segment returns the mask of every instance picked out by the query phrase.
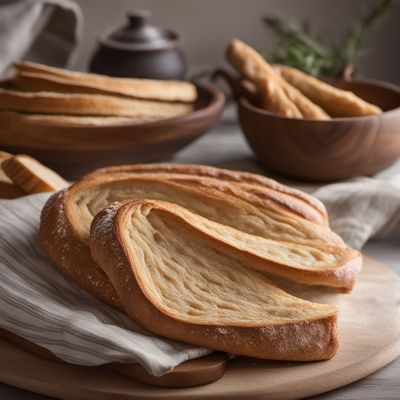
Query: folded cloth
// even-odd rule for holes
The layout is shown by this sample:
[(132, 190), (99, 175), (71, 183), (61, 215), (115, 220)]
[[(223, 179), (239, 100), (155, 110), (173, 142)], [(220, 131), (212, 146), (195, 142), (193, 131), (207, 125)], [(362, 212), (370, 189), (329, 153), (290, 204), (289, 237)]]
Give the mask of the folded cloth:
[(11, 2), (7, 0), (0, 0), (0, 75), (4, 73), (12, 62), (18, 60), (27, 60), (51, 65), (59, 67), (70, 67), (75, 60), (81, 35), (83, 20), (81, 9), (75, 2), (68, 0), (15, 0)]
[(182, 362), (211, 353), (211, 350), (196, 347), (155, 336), (139, 327), (125, 315), (104, 304), (72, 283), (51, 263), (40, 249), (36, 240), (41, 209), (50, 195), (46, 193), (27, 196), (14, 200), (0, 200), (0, 327), (49, 350), (62, 360), (79, 365), (93, 366), (114, 362), (139, 363), (150, 373), (157, 376), (164, 374)]
[(400, 177), (395, 176), (388, 179), (358, 178), (353, 180), (340, 183), (327, 185), (312, 193), (323, 202), (327, 209), (331, 226), (333, 230), (340, 235), (348, 246), (359, 249), (372, 237), (377, 237), (398, 236), (400, 232)]

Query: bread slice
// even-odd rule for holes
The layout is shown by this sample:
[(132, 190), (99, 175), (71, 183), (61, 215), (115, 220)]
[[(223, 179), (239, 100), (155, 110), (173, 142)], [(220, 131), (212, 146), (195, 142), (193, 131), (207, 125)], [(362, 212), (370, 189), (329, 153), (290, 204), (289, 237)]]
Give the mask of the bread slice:
[(367, 102), (349, 91), (342, 90), (335, 87), (306, 74), (301, 71), (291, 67), (282, 65), (275, 67), (285, 80), (294, 86), (310, 99), (314, 102), (322, 107), (333, 117), (346, 117), (376, 115), (382, 113), (382, 110), (377, 106)]
[(186, 103), (171, 103), (137, 99), (125, 99), (111, 96), (87, 94), (66, 94), (50, 92), (22, 92), (0, 89), (0, 110), (30, 113), (57, 114), (74, 115), (97, 116), (138, 117), (152, 117), (165, 118), (179, 116), (193, 111), (193, 105)]
[(124, 95), (140, 99), (146, 99), (175, 102), (194, 102), (197, 98), (197, 91), (195, 86), (189, 82), (179, 81), (171, 81), (125, 78), (118, 78), (89, 73), (76, 72), (72, 71), (29, 62), (13, 63), (17, 71), (16, 82), (23, 86), (38, 89), (45, 90), (67, 92), (81, 93), (83, 91), (92, 93)]
[(12, 183), (10, 179), (8, 177), (4, 172), (1, 166), (3, 161), (13, 156), (9, 153), (8, 152), (0, 151), (0, 182), (3, 182)]
[(230, 183), (232, 188), (240, 189), (249, 196), (251, 195), (251, 202), (257, 202), (258, 206), (276, 207), (280, 210), (288, 213), (322, 225), (328, 225), (328, 218), (326, 210), (323, 204), (316, 198), (294, 188), (282, 184), (270, 178), (257, 174), (214, 167), (196, 164), (153, 163), (149, 164), (133, 164), (101, 168), (94, 171), (87, 176), (103, 176), (116, 173), (148, 175), (162, 175), (171, 174), (175, 176), (182, 175), (180, 182), (184, 181), (188, 184), (197, 185), (196, 177), (205, 177), (214, 179), (208, 183), (214, 182), (213, 188), (216, 189), (221, 181)]
[(12, 154), (0, 150), (0, 199), (13, 199), (21, 197), (27, 194), (13, 183), (5, 173), (1, 166), (3, 161), (12, 157)]
[(258, 207), (251, 202), (252, 198), (246, 199), (244, 194), (238, 190), (233, 190), (229, 183), (219, 182), (217, 187), (213, 179), (214, 187), (210, 184), (210, 178), (193, 177), (190, 185), (186, 185), (186, 181), (181, 181), (182, 177), (166, 176), (137, 176), (112, 175), (108, 176), (84, 179), (73, 185), (68, 191), (67, 203), (65, 209), (71, 220), (77, 219), (75, 230), (81, 241), (88, 241), (90, 224), (93, 217), (102, 209), (111, 203), (131, 199), (155, 199), (173, 202), (207, 218), (258, 236), (274, 240), (298, 243), (306, 245), (332, 245), (340, 247), (344, 246), (342, 240), (327, 227), (318, 225), (305, 220), (288, 215), (273, 208)]
[(0, 118), (3, 116), (7, 118), (12, 124), (15, 121), (22, 121), (29, 124), (34, 125), (68, 126), (73, 127), (101, 127), (106, 126), (129, 125), (145, 123), (155, 121), (160, 118), (154, 117), (124, 117), (102, 116), (79, 116), (38, 114), (30, 114), (8, 111), (0, 111)]
[(311, 303), (294, 297), (270, 284), (267, 278), (253, 269), (251, 259), (246, 264), (236, 260), (230, 248), (221, 247), (220, 243), (197, 229), (197, 221), (189, 221), (181, 215), (182, 209), (175, 205), (163, 202), (143, 200), (116, 204), (100, 212), (93, 221), (91, 237), (91, 251), (95, 260), (107, 274), (114, 286), (128, 315), (141, 326), (159, 335), (197, 345), (241, 355), (265, 359), (300, 361), (309, 361), (329, 359), (336, 353), (338, 345), (336, 320), (338, 312), (334, 306)]
[(26, 155), (15, 155), (2, 162), (2, 169), (15, 185), (27, 193), (35, 193), (56, 191), (68, 186), (68, 182), (52, 170), (46, 167), (35, 159)]
[[(108, 169), (98, 171), (85, 177), (67, 189), (58, 193), (51, 197), (42, 212), (39, 234), (39, 241), (43, 249), (65, 274), (77, 284), (107, 303), (120, 308), (119, 302), (111, 283), (90, 256), (88, 247), (90, 225), (95, 215), (113, 202), (136, 199), (154, 199), (174, 202), (201, 216), (253, 235), (276, 240), (285, 240), (290, 243), (327, 247), (329, 252), (334, 248), (344, 248), (343, 241), (325, 225), (320, 225), (281, 210), (272, 204), (268, 209), (268, 202), (262, 207), (258, 207), (258, 201), (253, 201), (254, 197), (245, 198), (231, 182), (221, 180), (217, 186), (218, 179), (191, 175), (190, 185), (186, 183), (185, 165), (175, 168), (183, 173), (177, 174), (169, 172), (145, 174), (149, 167), (143, 167), (142, 173), (112, 172)], [(324, 280), (325, 284), (349, 289), (356, 275), (356, 270), (345, 262), (338, 270), (342, 271), (342, 278), (338, 279), (331, 275)], [(315, 275), (307, 280), (310, 284), (321, 283)], [(318, 269), (316, 276), (327, 274), (323, 269)], [(193, 172), (196, 167), (188, 166), (186, 172)], [(204, 169), (203, 172), (217, 172), (218, 169), (210, 170)], [(295, 273), (291, 276), (297, 279), (299, 274)], [(219, 174), (225, 174), (222, 169)], [(347, 269), (352, 272), (344, 273)], [(171, 164), (171, 171), (175, 170)], [(168, 164), (164, 168), (168, 170)]]

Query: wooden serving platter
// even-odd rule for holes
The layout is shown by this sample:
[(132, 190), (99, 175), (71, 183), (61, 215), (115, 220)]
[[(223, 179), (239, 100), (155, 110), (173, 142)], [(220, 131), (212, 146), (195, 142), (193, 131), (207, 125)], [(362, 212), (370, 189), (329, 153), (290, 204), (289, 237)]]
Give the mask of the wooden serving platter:
[[(339, 324), (341, 340), (340, 351), (331, 361), (304, 363), (264, 361), (241, 357), (229, 361), (225, 373), (221, 379), (207, 385), (187, 388), (170, 388), (151, 386), (103, 367), (81, 367), (40, 357), (4, 340), (0, 340), (0, 357), (2, 366), (0, 370), (0, 381), (25, 389), (64, 399), (106, 400), (117, 399), (248, 399), (264, 398), (285, 400), (301, 398), (317, 394), (343, 386), (368, 375), (388, 364), (400, 355), (400, 279), (397, 274), (380, 264), (366, 258), (364, 268), (352, 293), (345, 294), (326, 288), (315, 288), (301, 286), (286, 288), (290, 292), (312, 300), (336, 304), (340, 310)], [(197, 375), (196, 364), (202, 360), (193, 360), (189, 375), (182, 376), (177, 380), (193, 378)]]

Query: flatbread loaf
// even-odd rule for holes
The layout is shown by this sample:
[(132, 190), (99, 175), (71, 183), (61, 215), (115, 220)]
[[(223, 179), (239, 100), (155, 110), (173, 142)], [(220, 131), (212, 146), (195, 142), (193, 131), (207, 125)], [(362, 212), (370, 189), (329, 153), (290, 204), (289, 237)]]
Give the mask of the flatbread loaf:
[(15, 80), (20, 87), (35, 90), (48, 91), (55, 91), (81, 93), (81, 92), (88, 93), (124, 95), (139, 99), (155, 100), (173, 102), (186, 102), (191, 103), (197, 100), (197, 91), (195, 86), (189, 82), (179, 81), (165, 81), (130, 78), (120, 78), (112, 77), (90, 73), (77, 72), (48, 66), (30, 62), (19, 62), (13, 64), (17, 72), (17, 76)]
[[(203, 217), (258, 237), (278, 241), (304, 245), (316, 249), (315, 256), (319, 257), (319, 251), (331, 253), (335, 248), (341, 254), (345, 246), (340, 238), (330, 230), (327, 225), (312, 222), (276, 202), (260, 197), (248, 196), (234, 183), (200, 175), (214, 174), (235, 178), (238, 182), (242, 178), (233, 171), (227, 172), (202, 166), (177, 167), (166, 164), (164, 172), (145, 166), (132, 166), (129, 173), (129, 166), (117, 168), (103, 169), (88, 175), (67, 189), (59, 192), (50, 198), (42, 212), (39, 240), (43, 249), (68, 277), (85, 289), (109, 304), (121, 307), (113, 287), (103, 272), (92, 259), (89, 250), (90, 225), (95, 215), (113, 202), (135, 199), (154, 199), (173, 202)], [(311, 274), (303, 280), (310, 284), (324, 284), (349, 290), (353, 285), (361, 260), (358, 254), (352, 253), (349, 258), (336, 259), (334, 268), (337, 274), (327, 274), (327, 269), (321, 265)], [(304, 272), (292, 267), (284, 261), (268, 272), (298, 280)], [(286, 199), (287, 204), (293, 202), (291, 196), (275, 191), (274, 196)], [(300, 248), (298, 258), (301, 266), (302, 255)], [(247, 178), (256, 181), (252, 173)], [(246, 183), (254, 188), (259, 186), (254, 184)], [(199, 176), (192, 174), (197, 169)], [(270, 188), (263, 195), (267, 196)]]
[(129, 99), (112, 96), (99, 95), (93, 94), (69, 94), (50, 92), (22, 92), (0, 89), (0, 110), (30, 113), (57, 114), (91, 116), (109, 116), (141, 118), (155, 117), (160, 118), (165, 118), (179, 116), (193, 111), (193, 104), (185, 103), (171, 103), (148, 100), (136, 99)]
[(174, 204), (159, 201), (142, 200), (115, 204), (99, 213), (93, 222), (90, 243), (93, 257), (111, 280), (128, 315), (141, 326), (159, 335), (184, 342), (241, 355), (266, 359), (300, 361), (308, 361), (329, 359), (336, 353), (338, 345), (336, 318), (337, 311), (334, 306), (311, 303), (294, 297), (272, 285), (266, 277), (253, 269), (251, 259), (244, 263), (237, 260), (231, 250), (198, 230), (198, 221), (195, 215)]

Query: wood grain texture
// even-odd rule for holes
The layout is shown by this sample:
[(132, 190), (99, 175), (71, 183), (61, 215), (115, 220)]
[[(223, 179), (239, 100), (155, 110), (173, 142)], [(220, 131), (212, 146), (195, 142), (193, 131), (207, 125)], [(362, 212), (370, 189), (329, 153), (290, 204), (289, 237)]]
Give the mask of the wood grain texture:
[[(137, 364), (109, 363), (95, 369), (102, 369), (116, 373), (150, 385), (165, 387), (189, 387), (207, 384), (215, 381), (221, 378), (225, 371), (228, 357), (225, 353), (215, 352), (209, 355), (185, 362), (176, 367), (170, 372), (158, 377), (150, 374), (141, 366)], [(0, 349), (2, 340), (19, 348), (28, 353), (41, 359), (62, 364), (66, 364), (48, 350), (12, 333), (0, 328)], [(82, 367), (90, 370), (94, 367)]]
[(385, 112), (379, 115), (360, 117), (336, 118), (318, 121), (303, 119), (284, 118), (254, 106), (254, 97), (245, 88), (239, 89), (239, 83), (233, 84), (234, 78), (226, 79), (238, 101), (238, 112), (240, 125), (248, 143), (262, 165), (268, 169), (288, 177), (311, 181), (330, 181), (350, 178), (360, 175), (372, 175), (391, 165), (400, 155), (400, 88), (394, 85), (376, 81), (329, 81), (338, 88), (352, 91), (362, 98), (382, 108)]
[(79, 126), (53, 125), (28, 120), (21, 115), (17, 119), (13, 113), (0, 113), (0, 148), (15, 154), (26, 154), (30, 155), (68, 179), (75, 179), (98, 167), (137, 162), (150, 162), (166, 158), (190, 143), (209, 130), (217, 121), (223, 109), (224, 103), (224, 96), (221, 91), (209, 85), (197, 85), (199, 97), (193, 112), (177, 117), (140, 124), (126, 124), (96, 127), (92, 126), (85, 127)]
[(329, 361), (310, 363), (295, 363), (264, 361), (239, 357), (229, 362), (227, 370), (223, 378), (211, 385), (190, 388), (170, 389), (147, 386), (136, 382), (121, 375), (115, 375), (102, 368), (81, 367), (59, 362), (42, 359), (4, 341), (0, 341), (0, 351), (4, 367), (0, 371), (0, 380), (22, 388), (65, 399), (139, 399), (254, 399), (258, 398), (279, 399), (295, 399), (316, 394), (342, 386), (361, 378), (381, 368), (395, 359), (400, 355), (399, 325), (400, 321), (400, 279), (395, 273), (370, 259), (366, 259), (363, 273), (351, 296), (327, 290), (321, 297), (321, 291), (301, 286), (291, 288), (293, 292), (314, 300), (318, 299), (335, 303), (341, 309), (341, 348), (337, 356)]
[[(262, 169), (247, 144), (236, 121), (236, 113), (233, 106), (228, 106), (221, 122), (215, 130), (209, 134), (202, 137), (192, 145), (179, 152), (174, 158), (174, 162), (185, 163), (203, 163), (222, 167), (262, 173)], [(400, 374), (400, 357), (382, 369), (362, 379), (343, 387), (312, 397), (313, 400), (352, 400), (356, 399), (381, 400), (392, 400), (397, 398), (400, 390), (400, 383), (398, 378)], [(369, 241), (364, 248), (368, 256), (377, 259), (382, 263), (390, 267), (399, 274), (400, 270), (399, 260), (400, 256), (400, 250), (397, 239)], [(49, 400), (54, 398), (27, 391), (4, 383), (0, 383), (0, 398), (10, 400)], [(286, 183), (311, 193), (319, 187), (316, 183), (285, 180)], [(400, 170), (400, 162), (383, 173), (381, 177), (389, 177), (398, 174)]]

